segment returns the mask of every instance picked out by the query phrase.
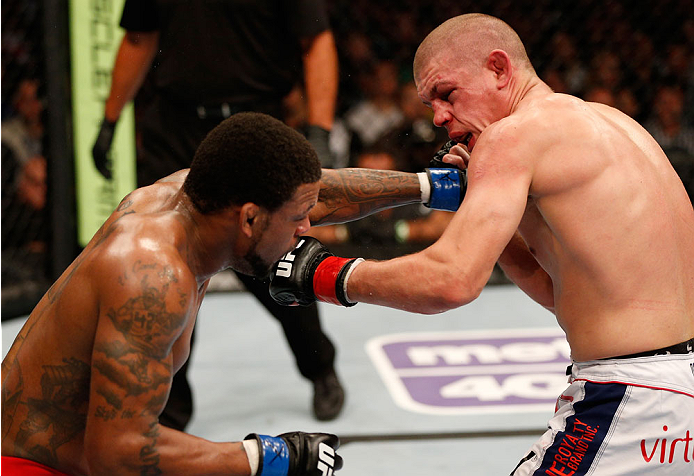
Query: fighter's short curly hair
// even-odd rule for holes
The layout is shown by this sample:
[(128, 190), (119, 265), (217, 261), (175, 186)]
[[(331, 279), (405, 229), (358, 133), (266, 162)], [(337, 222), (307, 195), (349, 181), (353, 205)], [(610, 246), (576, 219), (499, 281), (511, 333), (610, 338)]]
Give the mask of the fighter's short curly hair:
[(243, 112), (234, 115), (224, 120), (209, 133), (197, 149), (183, 187), (184, 192), (190, 197), (195, 207), (202, 213), (214, 213), (235, 204), (239, 205), (250, 202), (273, 211), (289, 200), (300, 185), (317, 182), (321, 176), (321, 165), (313, 148), (301, 134), (273, 117), (261, 113)]

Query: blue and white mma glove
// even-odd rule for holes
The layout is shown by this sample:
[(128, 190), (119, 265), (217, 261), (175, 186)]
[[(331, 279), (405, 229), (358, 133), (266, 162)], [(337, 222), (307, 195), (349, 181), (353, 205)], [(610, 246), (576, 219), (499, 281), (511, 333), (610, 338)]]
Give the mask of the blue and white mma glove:
[(334, 471), (341, 469), (343, 465), (342, 457), (335, 452), (339, 447), (339, 439), (336, 435), (324, 433), (289, 432), (274, 437), (252, 433), (246, 436), (243, 443), (251, 465), (251, 476), (333, 476)]
[(436, 153), (429, 165), (433, 166), (418, 174), (422, 199), (422, 203), (429, 208), (450, 211), (456, 211), (464, 198), (467, 187), (467, 174), (465, 170), (461, 170), (454, 166), (442, 161), (443, 156), (447, 154), (456, 143), (455, 141), (449, 141)]

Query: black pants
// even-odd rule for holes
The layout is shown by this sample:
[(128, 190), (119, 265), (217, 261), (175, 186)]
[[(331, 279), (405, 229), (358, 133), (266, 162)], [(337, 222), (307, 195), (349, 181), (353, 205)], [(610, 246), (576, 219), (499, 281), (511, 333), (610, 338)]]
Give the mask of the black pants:
[[(221, 121), (223, 117), (211, 117), (200, 119), (193, 108), (186, 108), (161, 98), (155, 98), (143, 113), (138, 125), (141, 141), (137, 165), (138, 186), (145, 186), (180, 169), (189, 167), (195, 151), (208, 132)], [(245, 286), (281, 324), (301, 375), (310, 380), (323, 376), (333, 369), (336, 348), (322, 330), (316, 305), (304, 307), (286, 307), (276, 304), (268, 294), (268, 283), (237, 273), (240, 280)], [(191, 418), (193, 406), (191, 389), (187, 379), (187, 361), (174, 377), (168, 402), (160, 418), (161, 423), (172, 428), (183, 430)], [(271, 103), (248, 109), (279, 116), (281, 110), (278, 102), (275, 107)], [(191, 352), (195, 340), (194, 336), (191, 340)]]

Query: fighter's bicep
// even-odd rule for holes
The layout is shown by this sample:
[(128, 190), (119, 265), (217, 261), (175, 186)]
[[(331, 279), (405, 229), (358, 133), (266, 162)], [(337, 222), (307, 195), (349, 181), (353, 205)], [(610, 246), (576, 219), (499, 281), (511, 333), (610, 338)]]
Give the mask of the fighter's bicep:
[(157, 417), (164, 405), (174, 371), (173, 346), (186, 327), (194, 298), (191, 284), (168, 266), (153, 262), (138, 261), (128, 269), (113, 273), (110, 292), (100, 299), (100, 314), (92, 354), (92, 381), (90, 393), (90, 417), (100, 421), (120, 418), (125, 419), (146, 415)]
[(449, 240), (459, 242), (464, 248), (467, 256), (484, 269), (490, 268), (498, 258), (518, 227), (525, 209), (531, 180), (530, 169), (517, 164), (506, 166), (498, 160), (485, 164), (473, 164), (468, 170), (468, 187), (465, 198), (445, 232), (443, 237)]

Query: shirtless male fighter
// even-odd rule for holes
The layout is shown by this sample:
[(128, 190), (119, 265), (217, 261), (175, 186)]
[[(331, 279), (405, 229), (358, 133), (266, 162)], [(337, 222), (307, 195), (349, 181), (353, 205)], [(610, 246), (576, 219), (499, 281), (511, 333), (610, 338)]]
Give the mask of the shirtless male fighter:
[(316, 299), (345, 304), (364, 302), (422, 313), (437, 313), (468, 304), (480, 294), (496, 262), (525, 293), (555, 314), (570, 343), (573, 362), (568, 388), (561, 396), (548, 429), (514, 471), (513, 475), (694, 475), (694, 211), (682, 184), (659, 145), (638, 123), (614, 108), (553, 92), (535, 73), (519, 35), (503, 21), (479, 13), (451, 18), (432, 31), (419, 46), (414, 61), (414, 74), (420, 98), (434, 110), (434, 124), (447, 129), (450, 138), (459, 142), (443, 160), (467, 171), (467, 189), (461, 205), (440, 240), (422, 252), (386, 261), (345, 260), (330, 255), (318, 242), (303, 238), (292, 253), (294, 268), (287, 276), (280, 261), (270, 289), (276, 300), (288, 304)]
[(306, 138), (279, 121), (260, 113), (240, 113), (222, 122), (204, 139), (190, 167), (127, 195), (83, 251), (38, 303), (2, 363), (2, 475), (62, 474), (83, 475), (192, 475), (329, 476), (342, 466), (342, 458), (334, 453), (340, 443), (334, 434), (292, 432), (275, 437), (251, 434), (242, 442), (215, 443), (160, 425), (158, 418), (166, 403), (173, 375), (188, 357), (190, 337), (210, 276), (229, 267), (249, 275), (266, 276), (275, 261), (296, 245), (297, 237), (310, 228), (309, 218), (327, 224), (357, 218), (387, 207), (421, 201), (421, 187), (432, 188), (425, 202), (435, 206), (441, 189), (446, 202), (459, 206), (461, 188), (435, 185), (446, 173), (412, 174), (364, 169), (324, 170)]

